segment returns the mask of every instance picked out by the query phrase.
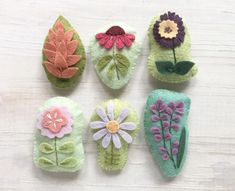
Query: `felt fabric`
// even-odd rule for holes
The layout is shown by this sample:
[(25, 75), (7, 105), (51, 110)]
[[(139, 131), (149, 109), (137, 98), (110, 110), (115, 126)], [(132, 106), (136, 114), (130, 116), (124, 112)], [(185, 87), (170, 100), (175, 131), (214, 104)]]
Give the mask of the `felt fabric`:
[(180, 172), (184, 164), (187, 152), (188, 144), (188, 134), (187, 121), (188, 115), (190, 108), (190, 98), (184, 94), (166, 90), (155, 90), (149, 94), (145, 108), (144, 121), (144, 127), (145, 137), (154, 160), (159, 166), (163, 174), (168, 177), (172, 177), (177, 176)]
[[(54, 25), (53, 28), (57, 27), (57, 37), (54, 30), (49, 30), (48, 35), (45, 40), (43, 54), (43, 65), (48, 78), (51, 83), (55, 86), (59, 88), (65, 88), (73, 86), (78, 82), (79, 78), (83, 72), (86, 64), (86, 59), (85, 50), (80, 38), (77, 32), (73, 28), (70, 24), (63, 16), (59, 16)], [(60, 25), (62, 25), (64, 29), (64, 34), (62, 38), (66, 40), (67, 44), (59, 43), (60, 45), (56, 46), (55, 39), (60, 42), (61, 42), (62, 35), (60, 35), (62, 28)], [(54, 62), (57, 63), (56, 65), (61, 68), (59, 70), (55, 67)], [(55, 50), (59, 49), (60, 55), (59, 53), (55, 54)]]
[[(85, 157), (84, 152), (82, 141), (82, 135), (84, 128), (84, 119), (83, 114), (76, 103), (69, 99), (64, 97), (55, 97), (48, 100), (39, 108), (39, 112), (37, 120), (37, 129), (35, 134), (34, 149), (34, 162), (36, 166), (42, 169), (47, 171), (58, 172), (71, 172), (78, 171), (82, 166), (84, 162)], [(60, 130), (50, 130), (47, 128), (52, 121), (58, 127), (62, 126)], [(48, 115), (51, 120), (43, 120), (45, 115), (50, 110), (54, 117), (52, 118)], [(59, 109), (61, 113), (59, 115), (55, 115), (55, 111), (58, 111)], [(67, 119), (62, 122), (62, 118)], [(49, 132), (44, 133), (47, 129)]]
[(103, 170), (111, 171), (115, 171), (120, 170), (124, 167), (128, 157), (128, 145), (132, 142), (136, 135), (139, 129), (139, 120), (136, 113), (132, 107), (128, 103), (122, 102), (117, 99), (109, 100), (101, 104), (97, 107), (92, 115), (90, 124), (90, 128), (93, 135), (93, 139), (97, 142), (98, 150), (98, 162), (100, 166)]
[[(160, 64), (168, 64), (168, 65), (175, 62), (174, 55), (175, 55), (177, 62), (183, 62), (183, 65), (188, 64), (192, 64), (188, 62), (188, 63), (184, 62), (185, 61), (190, 61), (191, 57), (190, 55), (190, 51), (191, 43), (189, 34), (187, 29), (185, 25), (184, 26), (184, 33), (185, 33), (183, 42), (180, 42), (180, 45), (174, 48), (174, 52), (172, 52), (172, 50), (173, 49), (164, 47), (157, 43), (153, 34), (153, 29), (156, 21), (160, 19), (159, 17), (154, 17), (151, 21), (149, 26), (148, 33), (149, 40), (150, 46), (150, 53), (148, 59), (148, 66), (147, 66), (150, 73), (153, 77), (161, 81), (171, 83), (180, 83), (188, 80), (192, 77), (197, 73), (197, 66), (193, 65), (189, 68), (190, 70), (186, 70), (187, 68), (183, 71), (181, 71), (182, 67), (183, 66), (178, 66), (178, 70), (177, 68), (168, 67), (168, 72), (163, 66), (164, 72), (158, 70), (160, 69), (156, 67), (156, 62), (160, 62)], [(179, 72), (175, 72), (176, 69)], [(182, 65), (182, 63), (181, 64), (178, 65)], [(170, 63), (167, 62), (172, 62)]]
[[(116, 28), (114, 32), (119, 34), (125, 32), (124, 36), (119, 35), (115, 36), (109, 36), (109, 29), (105, 34), (104, 32), (111, 27), (106, 27), (98, 32), (92, 39), (90, 43), (91, 60), (95, 68), (97, 74), (103, 83), (107, 86), (112, 89), (119, 89), (125, 86), (128, 82), (132, 76), (135, 68), (138, 57), (140, 53), (141, 46), (139, 42), (139, 37), (135, 31), (135, 30), (128, 26), (122, 23), (119, 23), (114, 25)], [(116, 26), (121, 26), (124, 30), (122, 31)]]

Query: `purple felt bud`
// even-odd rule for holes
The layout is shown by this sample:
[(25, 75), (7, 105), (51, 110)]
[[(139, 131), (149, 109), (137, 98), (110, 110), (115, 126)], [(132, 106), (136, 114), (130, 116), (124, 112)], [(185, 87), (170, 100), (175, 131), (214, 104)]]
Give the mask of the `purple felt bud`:
[(178, 153), (178, 149), (177, 148), (173, 148), (172, 150), (172, 154), (175, 155)]
[(167, 107), (164, 103), (160, 106), (159, 111), (160, 112), (164, 112)]
[(184, 108), (184, 103), (182, 102), (177, 102), (176, 104), (176, 108)]
[(156, 122), (160, 120), (160, 118), (156, 115), (152, 115), (151, 120), (153, 121), (151, 122)]
[(169, 115), (171, 115), (173, 111), (170, 107), (166, 107), (165, 109), (165, 113)]
[(166, 140), (170, 140), (172, 137), (171, 132), (170, 134), (169, 132), (165, 134), (165, 138)]
[(162, 156), (162, 159), (165, 161), (169, 159), (169, 155), (166, 153), (165, 152)]
[(161, 118), (163, 121), (167, 121), (169, 116), (166, 114), (165, 114), (161, 116)]
[(172, 128), (176, 131), (181, 127), (179, 125), (175, 123), (176, 124), (172, 124), (171, 127)]
[(174, 111), (179, 115), (183, 115), (184, 113), (184, 108), (178, 108)]
[(159, 99), (159, 100), (156, 101), (156, 109), (159, 110), (163, 103), (163, 101)]
[(155, 140), (155, 141), (160, 142), (162, 140), (162, 136), (159, 134), (157, 134), (154, 136)]
[(180, 115), (177, 115), (173, 116), (172, 120), (176, 122), (179, 122), (181, 118), (181, 116)]
[(179, 141), (177, 140), (173, 142), (172, 145), (174, 148), (178, 148), (179, 144)]
[(164, 120), (163, 125), (164, 130), (168, 129), (169, 127), (169, 122), (165, 121)]
[(160, 146), (159, 149), (160, 153), (163, 154), (167, 152), (166, 148), (162, 146)]
[(153, 127), (149, 130), (154, 134), (160, 134), (160, 128), (158, 127)]
[(157, 108), (155, 104), (152, 104), (150, 107), (150, 111), (151, 109), (152, 113), (156, 113), (157, 112)]
[(174, 102), (170, 102), (168, 105), (168, 107), (169, 107), (173, 110), (175, 110), (176, 106)]

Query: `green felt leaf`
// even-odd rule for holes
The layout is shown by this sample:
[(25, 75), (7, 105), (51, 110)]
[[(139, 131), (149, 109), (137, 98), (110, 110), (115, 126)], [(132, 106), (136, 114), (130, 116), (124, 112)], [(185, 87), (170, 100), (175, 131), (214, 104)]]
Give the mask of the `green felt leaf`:
[(184, 155), (185, 146), (186, 138), (186, 131), (184, 127), (181, 133), (179, 144), (179, 150), (177, 156), (177, 168), (179, 168), (183, 157)]
[(117, 68), (121, 75), (125, 76), (127, 74), (129, 66), (130, 66), (130, 63), (127, 57), (121, 54), (117, 54), (119, 53), (115, 54), (115, 60), (116, 60), (118, 64), (117, 63)]
[(102, 71), (100, 70), (104, 69), (105, 65), (106, 67), (109, 62), (110, 64), (110, 61), (114, 58), (110, 55), (106, 55), (102, 57), (98, 62), (96, 66), (99, 71)]
[(39, 149), (42, 153), (46, 154), (50, 154), (54, 152), (56, 150), (54, 148), (51, 144), (44, 142), (39, 145)]
[(38, 160), (38, 164), (43, 167), (50, 167), (55, 166), (55, 163), (51, 160), (45, 157), (40, 157)]
[(156, 61), (155, 63), (158, 71), (163, 74), (169, 74), (174, 73), (175, 69), (175, 67), (173, 63), (169, 61)]
[(70, 157), (63, 159), (60, 163), (59, 161), (59, 166), (67, 168), (72, 168), (76, 166), (78, 164), (78, 160), (74, 157)]
[(75, 143), (73, 141), (70, 141), (66, 142), (59, 146), (58, 151), (62, 153), (68, 154), (74, 152), (75, 148)]
[(111, 64), (109, 68), (108, 69), (108, 73), (107, 74), (110, 79), (113, 77), (114, 70), (115, 68), (115, 64)]
[(175, 73), (180, 75), (184, 75), (188, 73), (194, 65), (194, 63), (189, 61), (179, 61), (181, 62), (177, 62), (175, 66)]

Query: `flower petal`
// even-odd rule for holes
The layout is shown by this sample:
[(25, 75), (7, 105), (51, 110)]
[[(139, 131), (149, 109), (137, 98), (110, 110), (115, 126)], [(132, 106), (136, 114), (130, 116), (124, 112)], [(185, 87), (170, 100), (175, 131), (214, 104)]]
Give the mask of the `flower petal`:
[(115, 148), (120, 149), (121, 147), (121, 142), (119, 136), (116, 134), (112, 134), (112, 140), (114, 144)]
[(58, 68), (63, 69), (67, 68), (68, 67), (65, 59), (63, 55), (59, 52), (57, 52), (55, 58), (55, 64)]
[(96, 39), (99, 39), (97, 40), (104, 38), (102, 37), (108, 36), (104, 33), (99, 33), (95, 35)]
[(64, 39), (68, 42), (72, 40), (74, 32), (74, 30), (68, 30), (70, 31), (66, 31), (64, 35)]
[(122, 129), (127, 130), (132, 130), (136, 129), (136, 124), (135, 124), (132, 122), (128, 122), (124, 123), (122, 123), (118, 126)]
[(129, 39), (133, 41), (135, 40), (135, 35), (128, 33), (126, 33), (125, 36)]
[(132, 41), (127, 37), (125, 35), (122, 39), (123, 43), (127, 46), (125, 47), (130, 47), (132, 45)]
[(78, 67), (70, 67), (66, 69), (62, 72), (62, 73), (61, 77), (67, 79), (68, 79), (74, 76), (77, 71), (78, 71)]
[(98, 107), (96, 110), (97, 115), (105, 122), (109, 122), (109, 120), (104, 109), (102, 107)]
[(112, 48), (116, 40), (116, 37), (115, 36), (111, 37), (107, 42), (106, 41), (105, 48), (108, 49)]
[(127, 143), (131, 143), (133, 139), (132, 138), (128, 133), (122, 130), (119, 130), (118, 133)]
[(99, 40), (99, 44), (100, 46), (104, 46), (110, 38), (110, 37), (106, 35), (101, 39)]
[(68, 55), (70, 55), (74, 54), (75, 50), (76, 50), (78, 45), (78, 41), (77, 40), (73, 40), (67, 43), (67, 49)]
[(70, 66), (74, 65), (81, 60), (81, 56), (79, 55), (68, 55), (67, 58), (67, 62), (68, 66)]
[(91, 121), (89, 125), (91, 129), (97, 129), (104, 128), (106, 125), (106, 123), (102, 121), (93, 121), (92, 123)]
[(44, 61), (43, 63), (48, 71), (48, 72), (54, 76), (59, 77), (61, 77), (61, 73), (59, 69), (53, 64), (47, 61)]
[(105, 148), (107, 148), (110, 143), (111, 137), (112, 137), (111, 133), (107, 133), (103, 139), (102, 142), (102, 146)]
[(129, 114), (129, 110), (126, 108), (122, 110), (119, 115), (117, 119), (118, 123), (122, 123), (126, 118)]
[(114, 105), (112, 101), (110, 101), (109, 103), (108, 101), (107, 108), (107, 114), (110, 120), (114, 120), (114, 115), (113, 111), (114, 109)]
[(56, 48), (54, 44), (49, 42), (46, 42), (44, 45), (44, 49), (45, 49), (55, 52), (56, 50)]
[(117, 36), (116, 43), (116, 45), (118, 49), (122, 49), (124, 46), (124, 44), (121, 39), (120, 36)]
[(109, 132), (107, 130), (106, 128), (104, 129), (102, 129), (93, 134), (93, 139), (96, 141), (100, 139)]
[(50, 62), (54, 63), (55, 59), (56, 53), (57, 52), (46, 49), (43, 49), (43, 52), (46, 57)]

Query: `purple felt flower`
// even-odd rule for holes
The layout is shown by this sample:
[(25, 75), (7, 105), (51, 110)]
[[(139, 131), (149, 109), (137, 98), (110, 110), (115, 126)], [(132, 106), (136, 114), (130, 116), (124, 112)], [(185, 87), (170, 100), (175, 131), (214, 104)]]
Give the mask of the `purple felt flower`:
[(126, 118), (127, 118), (129, 114), (129, 109), (125, 108), (120, 112), (117, 118), (118, 119), (115, 119), (114, 112), (114, 105), (112, 101), (109, 101), (107, 105), (107, 115), (105, 109), (99, 106), (96, 110), (96, 114), (103, 120), (101, 121), (93, 121), (89, 124), (91, 129), (96, 130), (97, 130), (93, 135), (93, 139), (96, 141), (102, 139), (102, 147), (106, 149), (109, 145), (111, 141), (112, 141), (115, 147), (115, 148), (120, 149), (121, 147), (121, 143), (120, 136), (125, 142), (130, 143), (132, 142), (132, 138), (127, 131), (131, 131), (136, 129), (136, 124), (132, 122), (124, 122)]
[(175, 155), (178, 153), (178, 149), (177, 148), (173, 148), (172, 150), (172, 154)]
[(165, 161), (169, 159), (169, 155), (167, 153), (163, 153), (165, 154), (162, 154), (162, 159)]
[(153, 34), (156, 41), (157, 42), (162, 46), (166, 48), (174, 48), (181, 45), (182, 42), (183, 44), (185, 33), (182, 18), (178, 15), (173, 12), (169, 12), (160, 16), (160, 20), (157, 20), (154, 25), (153, 30)]

